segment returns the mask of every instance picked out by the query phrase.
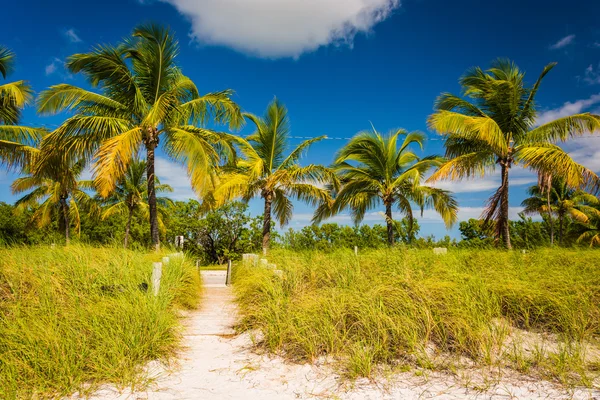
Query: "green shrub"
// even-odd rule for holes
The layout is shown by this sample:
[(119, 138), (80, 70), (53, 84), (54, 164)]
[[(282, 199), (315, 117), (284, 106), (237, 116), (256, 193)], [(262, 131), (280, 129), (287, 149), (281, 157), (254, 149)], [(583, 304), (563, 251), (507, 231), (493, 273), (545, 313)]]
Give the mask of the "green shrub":
[(147, 254), (113, 248), (94, 248), (82, 246), (47, 247), (0, 249), (0, 399), (51, 397), (67, 395), (77, 390), (85, 392), (104, 382), (135, 386), (140, 384), (142, 366), (149, 360), (168, 357), (176, 348), (179, 336), (177, 308), (192, 308), (197, 307), (200, 279), (194, 267), (181, 259), (174, 259), (164, 268), (159, 297), (152, 296), (150, 281), (153, 261), (161, 258), (161, 254)]

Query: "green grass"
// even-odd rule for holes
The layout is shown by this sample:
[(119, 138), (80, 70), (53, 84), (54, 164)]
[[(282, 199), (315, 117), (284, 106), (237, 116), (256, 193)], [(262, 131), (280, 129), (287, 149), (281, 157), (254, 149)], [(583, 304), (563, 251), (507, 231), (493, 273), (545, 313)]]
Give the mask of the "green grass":
[(243, 317), (240, 329), (259, 329), (263, 335), (262, 345), (272, 352), (282, 352), (294, 360), (312, 360), (323, 355), (330, 355), (338, 359), (344, 371), (351, 377), (372, 376), (377, 367), (385, 365), (400, 368), (456, 369), (467, 362), (482, 366), (507, 366), (525, 373), (559, 381), (567, 385), (582, 384), (590, 386), (600, 365), (597, 353), (589, 352), (598, 342), (600, 331), (600, 251), (544, 250), (529, 253), (496, 251), (452, 251), (444, 256), (434, 256), (431, 250), (396, 249), (367, 252), (356, 258), (352, 251), (340, 251), (333, 254), (274, 251), (268, 259), (285, 272), (282, 278), (269, 270), (239, 264), (233, 271), (237, 298)]
[(151, 290), (145, 291), (139, 285), (149, 284), (152, 271), (152, 261), (160, 261), (162, 254), (146, 254), (114, 248), (95, 248), (83, 246), (70, 246), (65, 248), (35, 247), (0, 249), (0, 399), (52, 398), (67, 395), (76, 391), (89, 392), (100, 383), (111, 382), (121, 386), (143, 386), (142, 366), (149, 360), (168, 358), (176, 350), (179, 337), (178, 309), (198, 307), (200, 279), (192, 263), (175, 258), (164, 268), (159, 297), (153, 297)]

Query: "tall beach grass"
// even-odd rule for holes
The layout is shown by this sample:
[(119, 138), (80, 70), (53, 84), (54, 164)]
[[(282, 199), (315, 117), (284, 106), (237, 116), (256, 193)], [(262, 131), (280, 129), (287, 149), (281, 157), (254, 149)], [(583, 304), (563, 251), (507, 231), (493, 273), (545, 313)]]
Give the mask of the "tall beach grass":
[(85, 393), (94, 389), (99, 383), (110, 382), (123, 386), (135, 386), (143, 383), (141, 371), (146, 361), (167, 358), (177, 347), (179, 333), (178, 310), (182, 308), (194, 308), (198, 305), (200, 279), (193, 265), (182, 259), (173, 259), (163, 270), (160, 294), (155, 298), (151, 293), (150, 279), (152, 270), (152, 261), (159, 261), (162, 254), (149, 254), (114, 248), (97, 248), (76, 245), (65, 247), (28, 247), (0, 249), (0, 399), (60, 397), (78, 391)]
[(336, 357), (349, 377), (371, 376), (379, 365), (407, 368), (453, 369), (463, 366), (488, 366), (507, 367), (567, 384), (594, 385), (594, 372), (600, 365), (597, 348), (600, 329), (600, 251), (542, 250), (529, 253), (497, 251), (451, 251), (446, 255), (435, 256), (430, 250), (396, 249), (367, 252), (356, 257), (349, 251), (340, 251), (332, 254), (274, 251), (268, 259), (284, 271), (281, 277), (267, 269), (240, 264), (234, 269), (235, 289), (243, 317), (240, 329), (259, 329), (262, 334), (262, 345), (272, 352), (283, 353), (296, 360), (312, 360), (323, 355)]

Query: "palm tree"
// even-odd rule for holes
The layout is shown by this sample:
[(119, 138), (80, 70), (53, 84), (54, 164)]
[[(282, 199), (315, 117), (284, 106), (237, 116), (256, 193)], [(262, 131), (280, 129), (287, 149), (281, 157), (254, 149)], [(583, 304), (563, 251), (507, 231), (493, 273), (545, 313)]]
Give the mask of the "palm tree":
[[(564, 221), (567, 216), (580, 223), (585, 224), (589, 222), (591, 216), (600, 216), (600, 211), (593, 207), (599, 203), (597, 197), (589, 193), (571, 188), (562, 179), (550, 177), (549, 181), (544, 182), (542, 186), (538, 185), (531, 186), (528, 190), (530, 197), (524, 200), (521, 204), (524, 208), (524, 214), (546, 214), (549, 220), (555, 215), (558, 221), (558, 243), (562, 245), (564, 236)], [(551, 243), (553, 243), (553, 236), (551, 233)]]
[(383, 135), (374, 130), (361, 132), (354, 136), (337, 154), (333, 168), (337, 173), (341, 186), (333, 202), (329, 204), (322, 204), (316, 211), (314, 221), (319, 222), (349, 207), (355, 223), (361, 223), (366, 212), (383, 204), (387, 226), (387, 239), (390, 246), (394, 244), (394, 222), (392, 212), (393, 206), (397, 204), (398, 208), (409, 220), (409, 230), (412, 230), (413, 219), (412, 202), (422, 209), (433, 207), (441, 216), (448, 227), (456, 221), (458, 208), (456, 200), (447, 191), (421, 184), (425, 174), (432, 168), (440, 165), (442, 160), (435, 156), (420, 158), (411, 150), (411, 145), (416, 144), (422, 149), (425, 138), (421, 132), (408, 132), (402, 128)]
[[(132, 219), (136, 211), (140, 211), (146, 216), (148, 215), (149, 207), (147, 200), (148, 189), (146, 173), (146, 162), (143, 160), (136, 160), (127, 166), (127, 170), (124, 176), (120, 178), (113, 193), (104, 201), (107, 206), (102, 215), (102, 220), (114, 215), (118, 215), (127, 214), (127, 220), (125, 228), (124, 247), (127, 249)], [(158, 218), (159, 226), (163, 226), (160, 211), (172, 204), (171, 200), (165, 197), (157, 197), (157, 202), (159, 213)], [(173, 190), (169, 185), (161, 184), (157, 177), (155, 189), (157, 193), (164, 192), (172, 192)]]
[[(35, 147), (41, 138), (42, 132), (38, 129), (17, 125), (20, 119), (22, 108), (29, 104), (33, 96), (33, 91), (27, 82), (21, 80), (0, 85), (0, 161), (9, 166), (23, 166), (28, 162), (32, 154), (36, 152)], [(0, 45), (0, 74), (4, 79), (14, 70), (14, 55), (10, 50), (5, 47)]]
[(193, 188), (200, 194), (220, 160), (221, 152), (229, 154), (228, 135), (202, 127), (211, 115), (216, 123), (227, 123), (232, 129), (244, 122), (239, 107), (231, 100), (232, 90), (201, 95), (193, 82), (181, 72), (175, 61), (178, 50), (178, 43), (169, 29), (151, 24), (135, 27), (132, 37), (117, 46), (97, 46), (90, 53), (71, 55), (66, 64), (72, 73), (82, 73), (93, 87), (101, 88), (99, 93), (66, 84), (59, 84), (42, 93), (39, 98), (39, 112), (50, 115), (66, 110), (75, 112), (45, 142), (48, 147), (60, 149), (64, 154), (95, 159), (94, 177), (100, 196), (107, 197), (133, 161), (141, 147), (146, 150), (148, 198), (151, 238), (154, 247), (158, 248), (160, 244), (155, 181), (155, 152), (161, 141), (163, 150), (170, 158), (187, 166)]
[(555, 63), (547, 65), (532, 88), (524, 84), (524, 74), (513, 62), (506, 60), (496, 60), (488, 71), (484, 71), (478, 67), (469, 70), (460, 80), (465, 98), (444, 92), (436, 101), (436, 112), (429, 117), (428, 122), (430, 128), (445, 136), (446, 156), (449, 160), (430, 177), (430, 181), (445, 179), (461, 179), (493, 172), (499, 165), (501, 172), (501, 186), (490, 199), (483, 216), (486, 221), (496, 220), (496, 238), (503, 241), (505, 247), (511, 249), (508, 217), (509, 207), (509, 170), (513, 165), (520, 164), (541, 174), (550, 173), (565, 180), (570, 187), (578, 187), (591, 184), (598, 185), (598, 178), (594, 172), (574, 162), (568, 154), (554, 143), (600, 129), (600, 118), (595, 115), (584, 113), (561, 118), (536, 127), (537, 112), (535, 102), (535, 96), (545, 75), (554, 67)]
[(263, 118), (245, 112), (244, 116), (255, 125), (256, 131), (245, 139), (237, 140), (242, 155), (236, 166), (220, 176), (214, 195), (219, 203), (238, 197), (246, 201), (260, 195), (264, 200), (263, 241), (263, 251), (265, 255), (270, 245), (271, 217), (273, 211), (281, 226), (286, 225), (291, 219), (293, 212), (293, 205), (290, 196), (315, 206), (322, 201), (328, 201), (329, 197), (328, 191), (322, 186), (332, 178), (333, 174), (325, 167), (318, 165), (299, 166), (298, 161), (302, 154), (312, 144), (324, 138), (324, 136), (304, 141), (292, 151), (287, 153), (290, 130), (290, 126), (286, 107), (275, 98), (268, 106)]
[[(83, 207), (93, 215), (97, 208), (93, 199), (84, 190), (94, 190), (93, 181), (79, 179), (85, 168), (85, 160), (79, 160), (70, 164), (64, 164), (62, 157), (45, 158), (42, 165), (38, 165), (27, 170), (35, 170), (35, 173), (30, 173), (15, 180), (11, 186), (12, 192), (16, 194), (31, 191), (15, 203), (17, 213), (23, 212), (27, 207), (36, 209), (32, 216), (32, 221), (40, 228), (44, 227), (51, 223), (53, 217), (59, 217), (59, 225), (63, 228), (67, 246), (70, 240), (70, 229), (72, 222), (78, 236), (80, 232), (80, 208)], [(41, 159), (36, 157), (36, 162), (41, 163)]]

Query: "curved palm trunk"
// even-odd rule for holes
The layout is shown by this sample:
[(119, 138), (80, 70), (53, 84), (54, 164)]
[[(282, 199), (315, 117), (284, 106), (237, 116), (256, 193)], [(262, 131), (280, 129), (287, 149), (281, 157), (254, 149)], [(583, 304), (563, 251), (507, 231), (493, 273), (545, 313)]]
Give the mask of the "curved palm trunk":
[(133, 210), (134, 209), (130, 208), (128, 210), (128, 218), (125, 229), (124, 244), (124, 248), (126, 248), (128, 247), (128, 243), (130, 231), (131, 224), (133, 212)]
[(66, 245), (68, 245), (70, 241), (70, 231), (69, 210), (69, 206), (67, 200), (68, 196), (64, 195), (60, 197), (60, 203), (64, 226), (65, 232)]
[(392, 215), (392, 202), (390, 201), (386, 201), (385, 204), (386, 209), (385, 214), (386, 214), (387, 232), (387, 236), (388, 246), (393, 246), (395, 238), (394, 237), (394, 231)]
[(559, 213), (558, 217), (559, 221), (559, 229), (558, 233), (559, 245), (562, 246), (563, 242), (564, 228), (563, 224), (564, 220), (564, 215), (563, 213)]
[(504, 245), (505, 249), (512, 249), (510, 238), (509, 217), (509, 166), (505, 163), (501, 163), (502, 180), (501, 184), (502, 190), (500, 202), (500, 214), (497, 223), (499, 224), (498, 229)]
[(156, 193), (155, 186), (155, 150), (157, 146), (158, 138), (156, 137), (157, 133), (155, 129), (151, 129), (148, 133), (150, 137), (146, 140), (147, 160), (147, 171), (146, 169), (147, 177), (148, 199), (150, 223), (151, 241), (153, 247), (158, 251), (160, 247), (160, 242), (158, 221)]
[[(547, 194), (547, 199), (548, 216), (548, 220), (550, 232), (550, 243), (552, 247), (554, 243), (554, 223), (552, 218), (551, 203), (550, 194), (551, 196), (551, 189), (552, 188), (548, 187), (546, 188)], [(559, 232), (559, 236), (560, 238), (560, 234)]]
[(266, 255), (270, 244), (271, 215), (272, 197), (273, 196), (271, 192), (264, 192), (263, 196), (265, 200), (264, 209), (263, 233), (263, 241), (262, 245), (263, 251), (263, 255)]

